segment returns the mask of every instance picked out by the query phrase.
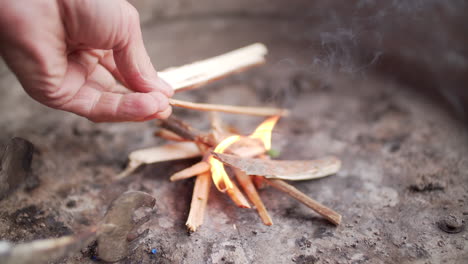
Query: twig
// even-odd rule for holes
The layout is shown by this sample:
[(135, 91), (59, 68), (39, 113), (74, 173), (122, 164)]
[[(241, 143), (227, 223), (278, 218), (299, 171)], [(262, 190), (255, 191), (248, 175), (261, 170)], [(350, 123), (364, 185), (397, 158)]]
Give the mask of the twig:
[(126, 168), (116, 176), (116, 180), (119, 180), (124, 178), (130, 175), (137, 169), (142, 165), (145, 163), (141, 162), (130, 161)]
[(213, 138), (204, 136), (203, 137), (202, 133), (188, 124), (172, 116), (168, 118), (160, 121), (160, 126), (173, 132), (183, 138), (190, 141), (194, 141), (200, 143), (202, 143), (211, 147), (218, 145)]
[(175, 133), (169, 130), (165, 129), (160, 129), (160, 130), (155, 132), (155, 136), (168, 140), (180, 142), (187, 141), (189, 141), (181, 137)]
[(234, 182), (232, 182), (232, 188), (226, 190), (226, 192), (234, 203), (239, 207), (242, 208), (251, 208), (251, 207), (247, 200), (240, 190)]
[(132, 162), (138, 162), (148, 164), (165, 161), (193, 158), (201, 155), (197, 145), (192, 142), (178, 142), (155, 147), (147, 148), (134, 151), (129, 154), (129, 160)]
[(160, 77), (170, 84), (174, 88), (176, 92), (193, 89), (234, 73), (243, 71), (251, 67), (263, 64), (265, 60), (264, 56), (266, 55), (267, 51), (266, 47), (262, 44), (256, 43), (243, 48), (239, 49), (214, 57), (179, 67), (174, 68), (170, 68), (158, 73)]
[(170, 177), (170, 181), (176, 181), (189, 178), (209, 171), (211, 167), (209, 163), (205, 161), (201, 161), (197, 163), (174, 174)]
[(267, 211), (253, 183), (250, 178), (251, 177), (247, 175), (243, 172), (237, 169), (234, 169), (234, 172), (239, 183), (248, 197), (250, 201), (254, 204), (257, 210), (262, 221), (265, 225), (269, 226), (273, 224), (272, 220)]
[(264, 189), (267, 185), (266, 180), (265, 182), (265, 177), (261, 176), (251, 175), (250, 177), (256, 188), (258, 190)]
[(201, 173), (196, 179), (193, 192), (189, 215), (186, 224), (187, 228), (192, 232), (195, 232), (199, 226), (203, 225), (205, 211), (208, 199), (210, 187), (211, 187), (211, 177), (210, 173)]
[(225, 130), (218, 112), (210, 112), (210, 122), (212, 134), (216, 142), (220, 142), (225, 138), (231, 135), (231, 134), (226, 131)]
[(282, 180), (276, 179), (266, 179), (266, 182), (275, 188), (283, 192), (284, 192), (305, 205), (324, 217), (335, 225), (339, 225), (341, 221), (342, 216), (336, 212), (329, 208), (323, 205), (311, 198), (306, 195), (294, 187), (295, 186), (290, 185)]
[[(204, 135), (199, 131), (183, 121), (182, 121), (172, 116), (164, 120), (160, 120), (160, 126), (174, 133), (187, 140), (196, 142), (201, 143), (209, 147), (215, 147), (219, 142), (213, 137), (209, 137)], [(246, 157), (244, 158), (253, 157), (265, 153), (265, 150), (262, 144), (255, 145), (251, 144), (258, 141), (250, 139), (242, 139), (239, 143), (246, 141), (250, 143), (246, 146), (242, 146), (238, 147), (235, 143), (231, 148), (226, 151), (228, 153), (232, 153), (241, 157)]]
[(160, 126), (171, 131), (176, 134), (183, 138), (188, 140), (195, 141), (196, 139), (201, 133), (183, 121), (174, 117), (175, 116), (172, 116), (168, 118), (163, 120), (160, 120)]
[(259, 145), (251, 145), (250, 147), (242, 146), (238, 147), (235, 143), (225, 152), (227, 153), (231, 153), (234, 155), (244, 158), (251, 158), (265, 153), (265, 149), (263, 146)]
[(255, 107), (233, 106), (228, 105), (208, 104), (197, 103), (189, 102), (173, 99), (169, 99), (169, 103), (173, 106), (181, 107), (189, 109), (204, 111), (215, 111), (228, 113), (239, 114), (251, 115), (258, 116), (286, 116), (289, 114), (289, 110), (277, 108)]

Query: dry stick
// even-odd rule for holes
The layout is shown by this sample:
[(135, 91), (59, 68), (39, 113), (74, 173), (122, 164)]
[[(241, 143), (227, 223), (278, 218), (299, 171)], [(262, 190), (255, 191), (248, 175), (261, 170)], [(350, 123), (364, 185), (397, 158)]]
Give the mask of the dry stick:
[(209, 163), (205, 161), (201, 161), (197, 163), (174, 174), (170, 177), (170, 181), (176, 181), (189, 178), (209, 171), (211, 167)]
[[(172, 116), (167, 119), (160, 121), (160, 125), (164, 128), (169, 130), (183, 138), (188, 141), (193, 141), (197, 142), (202, 143), (209, 147), (214, 147), (219, 143), (213, 137), (209, 137), (205, 136), (199, 131), (195, 129), (185, 122), (178, 119)], [(253, 157), (259, 155), (264, 154), (265, 150), (263, 146), (257, 145), (248, 148), (243, 148), (235, 149), (237, 148), (232, 149), (232, 153), (241, 157)]]
[(178, 119), (172, 116), (164, 120), (160, 120), (160, 126), (171, 131), (183, 138), (190, 141), (193, 141), (204, 144), (209, 147), (213, 147), (217, 145), (214, 139), (210, 137), (203, 136), (202, 133), (181, 120)]
[(229, 113), (238, 114), (242, 114), (258, 116), (285, 116), (289, 115), (289, 110), (277, 108), (257, 107), (234, 106), (228, 105), (208, 104), (188, 102), (174, 99), (169, 99), (170, 105), (190, 109), (204, 111), (213, 111)]
[(162, 146), (146, 148), (133, 151), (129, 155), (129, 159), (130, 161), (125, 169), (120, 174), (116, 176), (116, 180), (122, 179), (128, 176), (136, 170), (141, 165), (173, 160), (192, 158), (200, 156), (200, 152), (194, 144), (193, 142), (177, 142), (179, 143), (167, 144)]
[(255, 206), (258, 212), (260, 217), (265, 225), (269, 226), (273, 224), (272, 220), (268, 213), (253, 183), (250, 178), (251, 177), (247, 175), (243, 172), (237, 169), (234, 169), (235, 174), (238, 181), (250, 200)]
[(181, 137), (175, 133), (169, 130), (165, 129), (160, 129), (160, 130), (155, 132), (155, 136), (157, 136), (164, 139), (174, 141), (180, 142), (187, 141), (187, 140)]
[(193, 192), (189, 215), (186, 224), (187, 228), (192, 232), (195, 232), (199, 226), (203, 225), (205, 211), (208, 199), (210, 187), (211, 187), (211, 177), (210, 173), (206, 172), (199, 175), (196, 179)]
[(219, 142), (226, 137), (230, 135), (230, 133), (229, 133), (224, 130), (220, 116), (218, 112), (210, 112), (210, 123), (212, 134), (213, 136), (215, 141)]
[(170, 68), (158, 73), (160, 77), (170, 84), (175, 90), (177, 92), (195, 88), (237, 72), (243, 71), (251, 67), (263, 64), (265, 61), (265, 56), (267, 52), (267, 48), (262, 44), (256, 43), (243, 48), (239, 49), (214, 57), (179, 67), (174, 68)]
[(247, 200), (240, 190), (234, 182), (232, 182), (233, 186), (233, 188), (227, 190), (226, 192), (231, 199), (238, 207), (243, 208), (251, 208), (251, 207)]
[(265, 149), (263, 146), (255, 145), (251, 146), (250, 148), (246, 147), (242, 147), (236, 148), (234, 144), (226, 153), (230, 153), (237, 156), (242, 157), (249, 158), (255, 157), (257, 156), (265, 153)]
[(267, 185), (265, 179), (266, 178), (262, 176), (252, 175), (250, 177), (256, 188), (258, 190), (264, 189)]
[(276, 179), (266, 179), (266, 182), (275, 188), (283, 192), (284, 192), (313, 210), (327, 219), (335, 225), (339, 225), (341, 221), (342, 216), (336, 212), (329, 208), (323, 205), (311, 198), (306, 195), (291, 185), (282, 180)]
[[(210, 120), (212, 132), (214, 139), (216, 142), (220, 142), (230, 134), (224, 130), (222, 122), (218, 113), (216, 112), (211, 112), (210, 115)], [(227, 193), (231, 199), (238, 207), (245, 208), (251, 208), (250, 205), (245, 197), (234, 182), (232, 182), (233, 186), (233, 189), (229, 190), (227, 190)]]
[(137, 169), (142, 165), (145, 164), (142, 162), (130, 161), (125, 169), (117, 175), (115, 179), (118, 180), (122, 179), (130, 175)]

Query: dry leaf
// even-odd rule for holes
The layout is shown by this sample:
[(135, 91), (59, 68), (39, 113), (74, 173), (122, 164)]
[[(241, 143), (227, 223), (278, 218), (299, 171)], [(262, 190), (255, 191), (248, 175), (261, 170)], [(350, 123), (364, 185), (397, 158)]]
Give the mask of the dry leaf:
[(297, 181), (300, 180), (309, 180), (324, 177), (335, 173), (341, 168), (341, 161), (335, 157), (328, 157), (316, 160), (296, 161), (270, 160), (247, 158), (243, 158), (232, 155), (216, 153), (212, 152), (213, 156), (217, 159), (228, 165), (238, 169), (249, 175), (254, 175), (263, 176), (267, 178), (272, 178)]

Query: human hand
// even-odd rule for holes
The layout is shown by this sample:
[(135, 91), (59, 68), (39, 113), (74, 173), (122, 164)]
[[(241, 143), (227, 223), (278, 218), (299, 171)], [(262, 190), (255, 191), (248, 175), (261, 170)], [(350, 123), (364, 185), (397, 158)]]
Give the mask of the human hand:
[(171, 108), (168, 103), (168, 98), (174, 94), (172, 88), (158, 77), (144, 46), (139, 21), (138, 11), (125, 0), (0, 0), (0, 52), (11, 69), (16, 75), (27, 93), (38, 102), (53, 108), (69, 111), (97, 122), (140, 121), (168, 117), (171, 113)]

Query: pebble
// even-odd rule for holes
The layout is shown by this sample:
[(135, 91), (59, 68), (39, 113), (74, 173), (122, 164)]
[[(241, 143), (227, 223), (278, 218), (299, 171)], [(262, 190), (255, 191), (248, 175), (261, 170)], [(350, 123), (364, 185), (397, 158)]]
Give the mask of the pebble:
[(438, 228), (445, 232), (453, 234), (454, 233), (458, 233), (464, 230), (465, 225), (464, 221), (460, 218), (459, 218), (454, 215), (450, 215), (443, 217), (437, 224)]

